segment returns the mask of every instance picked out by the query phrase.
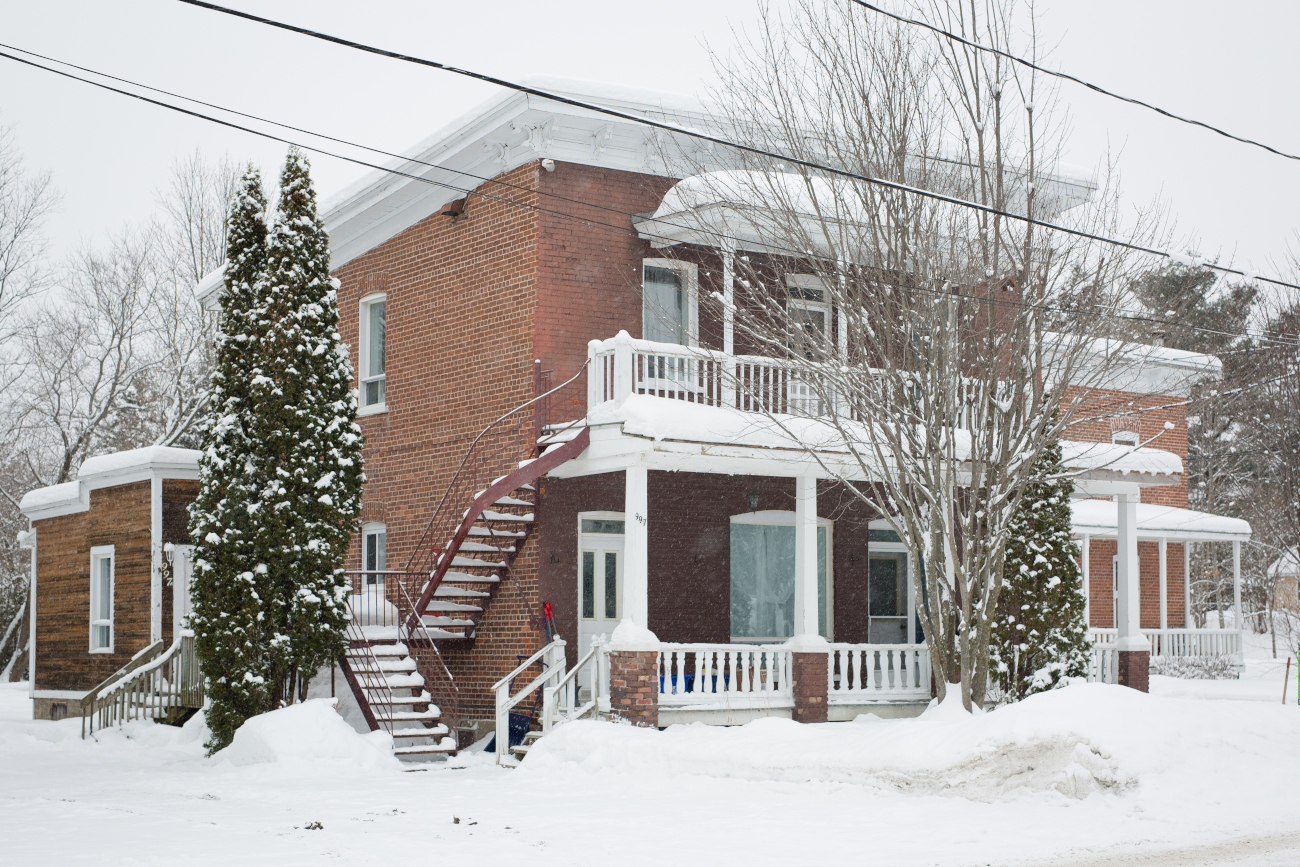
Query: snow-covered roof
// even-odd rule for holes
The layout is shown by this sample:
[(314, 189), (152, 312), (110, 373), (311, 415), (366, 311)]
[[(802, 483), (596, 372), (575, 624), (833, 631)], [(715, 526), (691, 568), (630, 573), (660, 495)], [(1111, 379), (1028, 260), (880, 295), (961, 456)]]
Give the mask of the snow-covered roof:
[(1267, 571), (1268, 577), (1300, 575), (1300, 552), (1293, 548), (1272, 562)]
[[(386, 171), (373, 171), (322, 202), (321, 217), (331, 238), (331, 269), (338, 268), (426, 218), (487, 180), (542, 158), (649, 174), (678, 176), (666, 166), (663, 155), (680, 151), (689, 138), (542, 97), (505, 89), (383, 164)], [(686, 95), (551, 76), (527, 76), (519, 83), (563, 97), (688, 128), (701, 128), (709, 123), (705, 103)], [(223, 280), (215, 271), (204, 277), (196, 290), (203, 304), (214, 308)]]
[(198, 478), (198, 464), (201, 453), (197, 450), (160, 446), (150, 446), (90, 458), (83, 462), (76, 480), (27, 491), (20, 503), (20, 511), (30, 519), (37, 520), (85, 511), (89, 508), (89, 491), (154, 478), (168, 478), (191, 479)]
[[(1136, 505), (1137, 515), (1137, 528), (1139, 537), (1199, 541), (1244, 541), (1250, 539), (1251, 527), (1245, 520), (1168, 506), (1140, 503)], [(1083, 499), (1071, 502), (1073, 533), (1083, 535), (1107, 537), (1117, 535), (1118, 505), (1112, 500)]]
[[(620, 402), (607, 401), (591, 409), (586, 420), (592, 426), (619, 425), (624, 435), (654, 440), (757, 449), (784, 450), (803, 453), (808, 446), (829, 453), (847, 454), (841, 433), (822, 419), (797, 416), (778, 416), (775, 420), (759, 414), (634, 393)], [(1063, 462), (1069, 469), (1147, 484), (1157, 480), (1167, 484), (1184, 471), (1181, 459), (1173, 453), (1151, 448), (1135, 449), (1124, 445), (1062, 441)], [(955, 431), (957, 460), (969, 458), (969, 435), (964, 431)], [(857, 425), (863, 442), (870, 435), (866, 425)], [(841, 421), (843, 426), (852, 428), (854, 423)]]

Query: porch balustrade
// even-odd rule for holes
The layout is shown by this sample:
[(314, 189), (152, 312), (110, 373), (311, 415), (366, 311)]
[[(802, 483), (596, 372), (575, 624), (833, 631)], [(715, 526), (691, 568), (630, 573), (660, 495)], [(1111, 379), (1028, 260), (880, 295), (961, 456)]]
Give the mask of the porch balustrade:
[(876, 645), (832, 644), (828, 669), (828, 701), (851, 704), (878, 701), (907, 701), (928, 700), (930, 696), (930, 654), (925, 644)]
[(791, 652), (780, 645), (702, 644), (677, 644), (663, 643), (658, 654), (659, 700), (660, 707), (723, 704), (733, 707), (793, 704)]
[[(1240, 630), (1230, 629), (1192, 629), (1172, 628), (1168, 629), (1143, 629), (1142, 634), (1151, 642), (1151, 656), (1193, 657), (1234, 655), (1241, 659), (1242, 649), (1242, 638)], [(1095, 646), (1111, 645), (1117, 641), (1117, 629), (1090, 628), (1089, 636)]]

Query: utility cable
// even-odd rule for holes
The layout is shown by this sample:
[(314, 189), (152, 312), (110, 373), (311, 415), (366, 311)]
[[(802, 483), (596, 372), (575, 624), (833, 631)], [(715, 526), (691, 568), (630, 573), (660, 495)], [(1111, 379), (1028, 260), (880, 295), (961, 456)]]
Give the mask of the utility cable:
[[(1165, 251), (1048, 222), (990, 206), (881, 178), (870, 176), (745, 144), (714, 135), (641, 116), (435, 61), (400, 53), (200, 0), (177, 0), (179, 2), (373, 54), (432, 68), (624, 120), (780, 161), (784, 163), (975, 210), (993, 216), (1030, 224), (1061, 233), (1175, 261), (1183, 259)], [(1300, 291), (1300, 285), (1216, 264), (1200, 263), (1206, 268)]]
[[(460, 193), (576, 221), (583, 224), (637, 237), (639, 233), (626, 227), (584, 218), (567, 212), (545, 208), (525, 202), (468, 189), (301, 143), (117, 88), (0, 51), (0, 56), (80, 82), (243, 132), (369, 168)], [(626, 212), (502, 181), (396, 154), (209, 103), (9, 45), (0, 42), (1, 48), (26, 54), (101, 77), (217, 110), (353, 147), (529, 193), (540, 193), (571, 203), (608, 211), (631, 218), (637, 216)], [(1089, 315), (1098, 315), (1123, 321), (1164, 325), (1178, 325), (1206, 334), (1229, 337), (1252, 336), (1220, 331), (1173, 320), (1102, 311), (1091, 311)], [(1057, 306), (1021, 301), (999, 301), (1026, 310), (1062, 314), (1069, 312)], [(777, 253), (795, 253), (792, 249), (765, 244)], [(1265, 338), (1270, 342), (1293, 347), (1294, 342)], [(941, 294), (940, 290), (912, 287), (931, 294)], [(735, 237), (719, 236), (721, 240), (740, 241)], [(678, 225), (665, 221), (659, 221), (671, 226)]]
[(1148, 109), (1168, 118), (1207, 130), (1237, 142), (1260, 148), (1275, 155), (1292, 160), (1300, 160), (1300, 156), (1284, 152), (1255, 140), (1236, 135), (1202, 121), (1182, 116), (1139, 99), (1119, 94), (1067, 73), (1051, 70), (1002, 50), (977, 43), (922, 20), (910, 18), (884, 9), (864, 0), (850, 0), (858, 5), (899, 22), (924, 28), (938, 35), (979, 51), (991, 53), (1038, 72), (1077, 84), (1105, 96)]

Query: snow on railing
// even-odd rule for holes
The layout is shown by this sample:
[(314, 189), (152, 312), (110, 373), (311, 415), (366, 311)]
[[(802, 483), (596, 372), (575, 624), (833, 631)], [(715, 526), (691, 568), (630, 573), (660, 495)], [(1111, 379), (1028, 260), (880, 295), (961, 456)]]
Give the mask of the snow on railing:
[(791, 652), (781, 645), (685, 644), (662, 643), (658, 654), (659, 706), (674, 706), (724, 703), (733, 708), (751, 702), (764, 706), (775, 701), (793, 702)]
[(828, 669), (828, 701), (847, 703), (928, 699), (930, 695), (930, 654), (925, 644), (832, 644)]
[[(181, 631), (173, 643), (166, 651), (133, 669), (127, 668), (115, 675), (116, 679), (95, 688), (83, 702), (82, 738), (95, 730), (134, 719), (158, 719), (189, 709), (201, 708), (204, 701), (204, 684), (194, 646), (194, 633), (187, 629)], [(147, 658), (139, 653), (136, 660)]]

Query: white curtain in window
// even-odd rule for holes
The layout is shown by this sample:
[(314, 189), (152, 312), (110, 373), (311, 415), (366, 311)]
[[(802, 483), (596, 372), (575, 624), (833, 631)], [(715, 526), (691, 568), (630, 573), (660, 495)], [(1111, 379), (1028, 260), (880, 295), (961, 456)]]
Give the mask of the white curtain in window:
[[(731, 529), (730, 603), (732, 636), (740, 638), (789, 638), (793, 633), (794, 607), (795, 533), (794, 526), (782, 525), (733, 523)], [(817, 527), (819, 632), (827, 637), (827, 527)]]
[(645, 266), (644, 285), (643, 338), (652, 341), (685, 345), (687, 341), (687, 292), (681, 272), (669, 268)]

